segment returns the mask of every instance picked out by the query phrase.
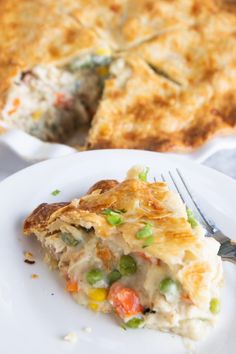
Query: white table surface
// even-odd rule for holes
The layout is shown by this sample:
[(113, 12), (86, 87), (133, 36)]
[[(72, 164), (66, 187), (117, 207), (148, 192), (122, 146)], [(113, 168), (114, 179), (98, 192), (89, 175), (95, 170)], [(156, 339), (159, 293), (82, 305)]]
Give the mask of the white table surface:
[(224, 150), (215, 154), (206, 160), (204, 163), (206, 165), (220, 171), (233, 178), (236, 179), (236, 149), (232, 149), (234, 150)]

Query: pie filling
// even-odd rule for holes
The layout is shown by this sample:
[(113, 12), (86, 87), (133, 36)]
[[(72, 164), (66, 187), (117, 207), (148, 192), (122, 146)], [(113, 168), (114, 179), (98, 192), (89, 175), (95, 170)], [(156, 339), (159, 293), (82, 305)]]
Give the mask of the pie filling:
[(62, 67), (57, 67), (53, 65), (40, 65), (36, 66), (31, 70), (23, 72), (15, 78), (8, 95), (7, 101), (2, 113), (3, 119), (12, 127), (19, 128), (45, 141), (58, 141), (63, 142), (72, 136), (79, 127), (88, 125), (97, 109), (98, 103), (101, 97), (105, 80), (109, 74), (109, 66), (112, 58), (108, 55), (96, 55), (88, 54), (77, 58)]
[[(3, 120), (7, 123), (9, 127), (18, 128), (44, 141), (59, 142), (66, 143), (70, 145), (79, 145), (84, 146), (91, 121), (98, 110), (102, 97), (106, 83), (111, 78), (115, 78), (117, 88), (124, 88), (127, 81), (132, 76), (132, 69), (124, 57), (113, 57), (110, 55), (87, 54), (76, 58), (66, 65), (59, 67), (52, 65), (38, 65), (30, 70), (23, 72), (14, 79), (7, 97), (7, 101), (2, 113)], [(170, 82), (174, 81), (163, 72), (155, 70), (155, 74), (167, 78)]]
[[(214, 325), (216, 317), (208, 308), (204, 310), (197, 308), (185, 292), (181, 284), (176, 278), (176, 274), (162, 261), (153, 257), (147, 257), (143, 252), (135, 252), (127, 254), (115, 243), (110, 240), (102, 241), (97, 238), (93, 229), (87, 229), (64, 224), (61, 231), (54, 233), (41, 240), (46, 250), (46, 259), (49, 265), (58, 268), (61, 273), (67, 280), (67, 289), (73, 296), (77, 302), (96, 312), (110, 313), (115, 312), (118, 323), (125, 328), (140, 328), (144, 327), (174, 333), (195, 340), (201, 339), (208, 328)], [(54, 229), (53, 223), (50, 228)]]

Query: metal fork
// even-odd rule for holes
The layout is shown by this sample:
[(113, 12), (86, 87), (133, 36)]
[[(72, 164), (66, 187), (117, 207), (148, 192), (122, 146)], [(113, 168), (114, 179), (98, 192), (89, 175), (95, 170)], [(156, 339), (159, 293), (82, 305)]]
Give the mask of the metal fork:
[(194, 195), (191, 191), (182, 174), (177, 168), (175, 172), (168, 171), (165, 175), (161, 174), (162, 180), (167, 183), (170, 189), (173, 189), (178, 192), (184, 204), (192, 210), (197, 219), (200, 223), (205, 228), (207, 232), (206, 236), (212, 237), (218, 241), (221, 244), (218, 254), (223, 260), (232, 262), (236, 264), (236, 242), (233, 241), (228, 237), (217, 227), (215, 223), (208, 218), (202, 210)]

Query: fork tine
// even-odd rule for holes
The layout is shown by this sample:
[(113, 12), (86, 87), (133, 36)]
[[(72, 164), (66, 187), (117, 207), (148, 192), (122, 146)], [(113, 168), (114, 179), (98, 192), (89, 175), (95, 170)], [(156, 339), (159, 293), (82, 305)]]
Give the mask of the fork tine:
[(167, 182), (166, 181), (163, 174), (161, 174), (161, 178), (163, 182)]
[(207, 232), (206, 236), (212, 237), (221, 244), (218, 254), (223, 260), (230, 261), (236, 264), (236, 243), (234, 243), (220, 230), (207, 218), (197, 202), (196, 202), (195, 198), (187, 184), (181, 172), (177, 169), (173, 172), (169, 171), (168, 173), (159, 175), (164, 183), (165, 181), (170, 189), (173, 189), (178, 192), (178, 193), (185, 205), (190, 207), (195, 215)]
[(186, 204), (184, 198), (184, 197), (181, 192), (176, 183), (170, 171), (167, 172), (169, 173), (165, 176), (164, 174), (161, 174), (162, 181), (166, 183), (167, 183), (167, 184), (169, 188), (174, 190), (178, 193), (184, 204)]
[[(196, 217), (199, 221), (205, 228), (208, 232), (212, 234), (212, 229), (206, 219), (203, 215), (203, 214), (199, 212), (200, 208), (199, 207), (197, 208), (193, 199), (192, 194), (189, 193), (189, 189), (186, 188), (186, 183), (182, 182), (184, 181), (182, 174), (180, 177), (180, 173), (176, 168), (177, 176), (176, 178), (174, 175), (175, 174), (170, 171), (168, 172), (169, 178), (166, 175), (166, 177), (162, 174), (161, 176), (164, 182), (165, 182), (170, 186), (169, 180), (171, 181), (171, 185), (176, 192), (177, 190), (177, 192), (185, 205), (187, 206), (192, 210)], [(178, 181), (177, 179), (178, 176)]]
[(189, 197), (189, 200), (191, 200), (191, 208), (194, 212), (195, 216), (196, 214), (198, 215), (198, 219), (201, 219), (202, 221), (202, 222), (210, 233), (214, 233), (214, 228), (207, 219), (203, 213), (200, 207), (196, 201), (196, 200), (190, 190), (184, 179), (182, 173), (178, 170), (180, 169), (176, 169), (176, 171)]
[(175, 187), (175, 188), (180, 196), (183, 202), (184, 203), (186, 204), (185, 198), (184, 197), (180, 190), (180, 189), (177, 184), (171, 172), (169, 170), (169, 174), (172, 181)]

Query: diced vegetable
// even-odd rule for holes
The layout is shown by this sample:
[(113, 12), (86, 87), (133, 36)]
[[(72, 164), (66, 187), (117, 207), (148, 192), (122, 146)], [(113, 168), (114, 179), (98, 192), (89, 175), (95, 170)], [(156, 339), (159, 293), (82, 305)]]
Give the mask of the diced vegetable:
[(38, 110), (37, 110), (33, 112), (32, 115), (32, 120), (34, 121), (38, 121), (42, 116), (42, 111)]
[(90, 289), (88, 295), (89, 299), (94, 301), (101, 302), (105, 301), (107, 297), (107, 289), (103, 288), (99, 288), (95, 289)]
[(146, 238), (144, 242), (142, 247), (145, 248), (151, 246), (154, 242), (155, 240), (153, 236), (150, 236)]
[(87, 281), (90, 285), (94, 285), (98, 282), (104, 279), (104, 275), (102, 270), (98, 269), (93, 269), (88, 272), (87, 271), (86, 277)]
[(60, 190), (57, 189), (53, 191), (52, 190), (51, 195), (56, 196), (59, 194), (60, 194)]
[(108, 296), (108, 300), (114, 308), (117, 315), (123, 319), (127, 317), (142, 313), (143, 309), (142, 305), (140, 304), (140, 300), (138, 295), (136, 291), (130, 288), (123, 287), (120, 283), (116, 283), (111, 286)]
[(143, 239), (147, 238), (153, 234), (152, 227), (150, 224), (146, 224), (144, 227), (139, 230), (136, 234), (136, 238), (139, 239)]
[(125, 323), (126, 327), (135, 329), (138, 328), (142, 327), (144, 323), (144, 319), (142, 318), (135, 317), (131, 319), (127, 322), (126, 321), (126, 325)]
[(21, 102), (19, 98), (15, 98), (13, 101), (13, 103), (14, 107), (18, 107), (19, 106)]
[(108, 209), (104, 209), (102, 213), (108, 216), (106, 218), (108, 223), (114, 226), (114, 225), (118, 225), (122, 223), (122, 219), (120, 215), (120, 214), (126, 212), (123, 210), (116, 210)]
[(115, 226), (116, 225), (120, 225), (122, 222), (121, 217), (118, 215), (108, 215), (107, 218), (107, 222), (111, 225)]
[(194, 228), (198, 225), (198, 223), (192, 211), (187, 207), (186, 206), (187, 218), (188, 216), (188, 221), (193, 229)]
[(149, 168), (148, 166), (146, 169), (139, 173), (138, 178), (142, 181), (146, 182), (147, 180), (147, 176), (150, 169)]
[(177, 283), (173, 280), (170, 278), (166, 278), (162, 280), (159, 285), (159, 290), (161, 294), (166, 295), (176, 296), (179, 292), (179, 288)]
[(71, 235), (73, 234), (67, 233), (64, 232), (63, 234), (62, 232), (60, 236), (64, 243), (68, 246), (72, 247), (76, 247), (79, 243), (80, 241), (76, 239)]
[(120, 216), (118, 215), (108, 215), (106, 219), (107, 219), (107, 222), (111, 225), (116, 226), (114, 225), (118, 225), (122, 223), (122, 220)]
[(73, 105), (73, 101), (72, 97), (70, 97), (66, 96), (63, 92), (57, 92), (55, 95), (55, 101), (54, 103), (55, 107), (62, 109), (71, 109)]
[(154, 265), (160, 266), (161, 264), (161, 263), (160, 259), (158, 259), (154, 257), (147, 256), (145, 253), (141, 252), (136, 252), (136, 254), (144, 260)]
[(109, 57), (112, 55), (112, 49), (110, 47), (106, 46), (107, 47), (100, 47), (96, 49), (95, 54), (95, 55), (99, 56), (103, 56), (104, 58), (104, 56)]
[(68, 280), (66, 284), (66, 290), (69, 292), (74, 293), (79, 291), (78, 284), (76, 281)]
[(151, 258), (148, 256), (144, 254), (146, 253), (140, 252), (136, 252), (136, 256), (137, 255), (143, 259), (151, 263)]
[(219, 299), (215, 298), (212, 298), (210, 304), (210, 311), (214, 314), (218, 314), (220, 312), (221, 306)]
[(118, 271), (120, 270), (113, 270), (112, 272), (108, 274), (108, 279), (109, 285), (111, 285), (115, 282), (119, 280), (122, 276), (120, 272)]
[(120, 257), (119, 270), (122, 275), (125, 276), (133, 274), (137, 271), (137, 264), (134, 258), (128, 255), (124, 255)]
[(193, 304), (193, 302), (190, 297), (187, 293), (183, 292), (181, 295), (181, 299), (185, 302), (189, 304)]

